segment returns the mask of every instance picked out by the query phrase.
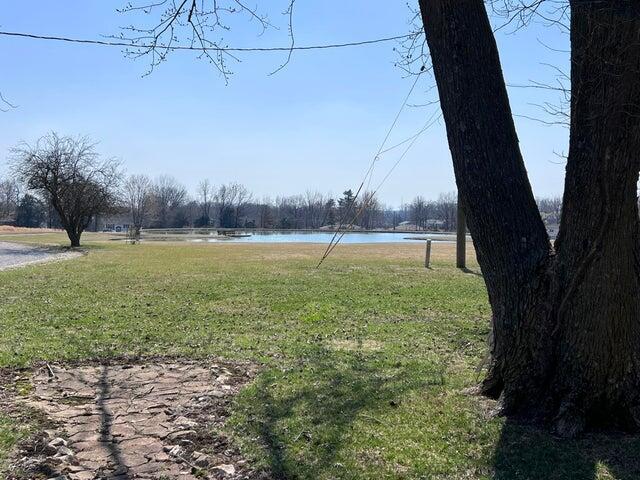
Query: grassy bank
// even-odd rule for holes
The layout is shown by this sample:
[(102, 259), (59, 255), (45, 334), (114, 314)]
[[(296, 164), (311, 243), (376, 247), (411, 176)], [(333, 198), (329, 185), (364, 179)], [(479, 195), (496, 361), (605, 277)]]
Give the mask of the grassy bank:
[[(435, 244), (431, 271), (423, 268), (423, 244), (339, 246), (321, 270), (314, 267), (324, 247), (316, 245), (224, 244), (200, 245), (174, 244), (125, 245), (87, 236), (89, 254), (77, 260), (0, 272), (0, 366), (21, 366), (40, 360), (68, 360), (127, 354), (173, 354), (194, 357), (212, 355), (257, 361), (265, 365), (257, 380), (241, 394), (228, 427), (247, 455), (283, 478), (329, 479), (334, 478), (551, 479), (640, 478), (640, 442), (632, 437), (591, 436), (579, 441), (565, 442), (524, 426), (510, 424), (489, 415), (493, 405), (465, 392), (478, 379), (477, 367), (485, 356), (490, 312), (483, 283), (474, 265), (468, 274), (453, 268), (454, 253), (451, 245)], [(0, 451), (12, 444), (12, 424), (0, 418)], [(6, 237), (12, 240), (55, 243), (64, 241), (61, 235), (49, 234), (38, 237)]]

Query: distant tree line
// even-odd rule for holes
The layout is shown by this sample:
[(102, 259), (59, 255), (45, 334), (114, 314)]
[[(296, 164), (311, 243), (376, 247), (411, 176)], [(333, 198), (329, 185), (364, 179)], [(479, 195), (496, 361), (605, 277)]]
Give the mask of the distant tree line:
[[(117, 161), (100, 157), (95, 150), (95, 144), (85, 138), (62, 137), (52, 133), (40, 139), (35, 145), (21, 144), (12, 151), (11, 176), (0, 180), (0, 223), (18, 226), (61, 228), (66, 230), (73, 246), (79, 245), (82, 232), (88, 229), (98, 230), (114, 223), (116, 217), (136, 235), (144, 228), (179, 228), (186, 227), (292, 229), (334, 229), (339, 227), (357, 229), (455, 230), (457, 215), (456, 193), (443, 193), (435, 201), (419, 196), (397, 208), (383, 205), (371, 192), (363, 192), (357, 198), (353, 190), (347, 189), (338, 197), (309, 190), (299, 195), (257, 198), (242, 184), (234, 182), (216, 185), (208, 179), (202, 179), (192, 196), (185, 186), (167, 174), (152, 178), (145, 175), (125, 175)], [(538, 201), (544, 220), (549, 223), (559, 223), (561, 199), (549, 198)]]

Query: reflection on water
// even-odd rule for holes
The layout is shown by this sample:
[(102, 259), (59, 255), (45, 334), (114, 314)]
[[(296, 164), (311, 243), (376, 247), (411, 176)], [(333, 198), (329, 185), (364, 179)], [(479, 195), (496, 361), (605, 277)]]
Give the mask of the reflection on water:
[[(334, 232), (284, 232), (281, 231), (277, 232), (251, 232), (251, 236), (239, 237), (227, 237), (219, 236), (195, 238), (187, 240), (194, 242), (205, 242), (246, 243), (285, 243), (289, 242), (298, 243), (329, 243), (334, 236)], [(346, 232), (341, 240), (341, 243), (351, 244), (366, 243), (381, 243), (414, 242), (418, 240), (422, 240), (431, 239), (435, 241), (443, 241), (450, 242), (455, 240), (455, 235), (444, 233), (428, 233), (420, 234), (401, 232), (385, 232), (377, 233), (355, 232)]]

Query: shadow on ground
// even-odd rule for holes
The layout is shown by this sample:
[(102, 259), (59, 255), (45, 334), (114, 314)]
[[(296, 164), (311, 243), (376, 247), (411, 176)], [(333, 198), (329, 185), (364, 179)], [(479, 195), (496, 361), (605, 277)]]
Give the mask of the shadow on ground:
[(472, 269), (465, 267), (464, 267), (460, 269), (463, 273), (468, 274), (474, 275), (479, 277), (483, 277), (483, 275), (479, 268), (477, 269)]
[(540, 429), (510, 421), (506, 421), (494, 455), (495, 480), (592, 480), (596, 479), (635, 480), (640, 479), (640, 436), (635, 436), (611, 433), (605, 434), (589, 434), (577, 440), (568, 440), (557, 438)]
[(360, 420), (385, 425), (377, 417), (385, 409), (393, 408), (407, 392), (442, 383), (442, 374), (435, 372), (421, 376), (416, 376), (414, 366), (406, 365), (383, 369), (375, 360), (352, 353), (346, 354), (320, 349), (298, 371), (284, 374), (294, 376), (289, 387), (279, 373), (266, 372), (253, 387), (250, 417), (249, 423), (252, 436), (258, 438), (267, 452), (270, 472), (276, 479), (307, 478), (340, 478), (340, 452), (350, 441), (347, 436), (351, 434), (355, 421)]
[(128, 467), (123, 457), (123, 453), (117, 443), (113, 441), (112, 426), (113, 428), (113, 416), (108, 407), (107, 402), (111, 397), (111, 388), (108, 375), (109, 371), (109, 367), (105, 365), (102, 368), (99, 385), (99, 395), (97, 403), (99, 408), (101, 421), (100, 424), (100, 441), (107, 449), (109, 453), (109, 457), (113, 468), (110, 474), (119, 480), (129, 480)]

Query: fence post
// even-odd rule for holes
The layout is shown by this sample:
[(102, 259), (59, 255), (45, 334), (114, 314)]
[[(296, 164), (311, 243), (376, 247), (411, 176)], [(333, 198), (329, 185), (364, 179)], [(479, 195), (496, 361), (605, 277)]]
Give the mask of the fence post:
[(427, 239), (426, 243), (425, 262), (425, 268), (429, 268), (430, 266), (430, 261), (431, 251), (432, 241), (431, 239)]

